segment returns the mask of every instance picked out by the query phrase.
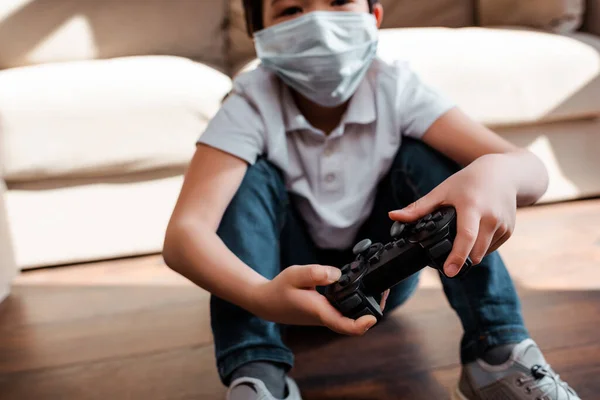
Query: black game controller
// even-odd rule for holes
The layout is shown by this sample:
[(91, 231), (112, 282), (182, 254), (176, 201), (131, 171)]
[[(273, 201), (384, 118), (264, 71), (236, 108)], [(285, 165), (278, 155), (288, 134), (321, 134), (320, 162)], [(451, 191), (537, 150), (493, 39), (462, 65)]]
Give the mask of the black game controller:
[[(443, 266), (452, 249), (456, 233), (456, 210), (452, 207), (444, 207), (410, 224), (395, 222), (390, 231), (393, 240), (385, 245), (380, 243), (373, 244), (368, 238), (362, 241), (353, 248), (356, 259), (342, 268), (342, 276), (337, 282), (325, 288), (325, 296), (343, 315), (353, 319), (366, 315), (374, 315), (378, 321), (384, 316), (379, 304), (375, 298), (428, 265), (445, 275)], [(455, 278), (461, 278), (470, 270), (473, 264), (468, 257), (460, 272)]]

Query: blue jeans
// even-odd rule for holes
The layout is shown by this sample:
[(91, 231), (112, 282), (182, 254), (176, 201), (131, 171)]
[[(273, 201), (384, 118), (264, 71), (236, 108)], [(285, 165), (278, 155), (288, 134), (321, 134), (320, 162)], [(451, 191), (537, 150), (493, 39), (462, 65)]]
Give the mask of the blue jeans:
[[(291, 265), (320, 264), (340, 266), (354, 258), (351, 251), (329, 251), (318, 249), (307, 233), (306, 226), (293, 207), (291, 195), (287, 192), (280, 171), (263, 159), (259, 159), (247, 172), (238, 191), (224, 214), (217, 233), (231, 251), (248, 265), (267, 278), (274, 278), (284, 268)], [(522, 318), (521, 306), (512, 281), (499, 254), (493, 253), (488, 256), (462, 280), (452, 280), (440, 275), (446, 297), (460, 319), (464, 332), (461, 342), (461, 363), (467, 363), (474, 360), (491, 347), (503, 344), (519, 342), (529, 337)], [(371, 216), (361, 228), (357, 239), (368, 237), (374, 242), (388, 242), (391, 223), (387, 212), (406, 206), (430, 191), (460, 169), (458, 165), (420, 141), (405, 139), (388, 174), (379, 184), (375, 203)], [(228, 386), (231, 373), (243, 364), (254, 361), (278, 362), (290, 368), (294, 361), (293, 353), (282, 341), (281, 326), (261, 319), (234, 305), (212, 295), (211, 300), (211, 322), (213, 331), (218, 371), (223, 383)], [(387, 313), (406, 301), (414, 292), (418, 284), (418, 273), (393, 287), (386, 308)]]

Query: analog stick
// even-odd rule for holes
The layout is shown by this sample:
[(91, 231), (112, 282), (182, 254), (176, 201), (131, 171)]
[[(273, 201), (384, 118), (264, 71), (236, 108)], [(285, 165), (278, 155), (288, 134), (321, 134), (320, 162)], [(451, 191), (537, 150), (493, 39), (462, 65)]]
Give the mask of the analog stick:
[(397, 221), (392, 225), (390, 232), (391, 237), (395, 239), (401, 236), (407, 226), (407, 224)]
[(373, 242), (369, 239), (364, 239), (358, 243), (354, 246), (353, 251), (354, 255), (358, 255), (366, 253), (370, 248)]

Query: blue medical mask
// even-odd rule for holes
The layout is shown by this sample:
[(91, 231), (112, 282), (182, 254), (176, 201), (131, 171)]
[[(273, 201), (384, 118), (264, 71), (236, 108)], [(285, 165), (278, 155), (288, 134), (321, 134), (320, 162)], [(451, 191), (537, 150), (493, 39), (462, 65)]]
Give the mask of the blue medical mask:
[(347, 101), (355, 92), (370, 66), (377, 52), (378, 34), (376, 19), (372, 14), (358, 12), (318, 11), (308, 13), (299, 17), (256, 32), (254, 38), (257, 55), (263, 66), (277, 74), (284, 82), (307, 98), (324, 107), (335, 107)]

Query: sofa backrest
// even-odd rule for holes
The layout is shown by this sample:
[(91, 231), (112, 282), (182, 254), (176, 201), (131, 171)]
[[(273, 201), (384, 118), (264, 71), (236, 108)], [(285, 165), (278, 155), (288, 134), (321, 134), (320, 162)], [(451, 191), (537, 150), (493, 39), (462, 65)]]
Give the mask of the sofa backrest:
[(226, 67), (225, 54), (226, 39), (223, 29), (227, 16), (227, 2), (223, 0), (0, 0), (0, 69), (41, 63), (141, 55), (173, 55), (196, 59), (223, 71)]
[[(186, 57), (204, 63), (230, 75), (234, 74), (255, 56), (252, 40), (247, 36), (241, 0), (0, 0), (0, 69), (44, 63), (141, 55), (170, 55)], [(478, 25), (519, 25), (563, 31), (580, 27), (585, 0), (449, 0), (381, 0), (385, 10), (383, 28), (438, 26), (455, 27)], [(600, 18), (600, 0), (587, 0), (589, 12), (586, 26), (595, 25)]]
[(477, 0), (381, 0), (384, 10), (384, 17), (382, 28), (419, 27), (435, 26), (452, 27), (461, 27), (474, 25), (476, 20), (476, 9), (475, 4)]
[(478, 24), (484, 26), (520, 26), (534, 28), (557, 33), (569, 33), (581, 29), (586, 11), (586, 0), (529, 0), (525, 1), (519, 0), (478, 0)]

